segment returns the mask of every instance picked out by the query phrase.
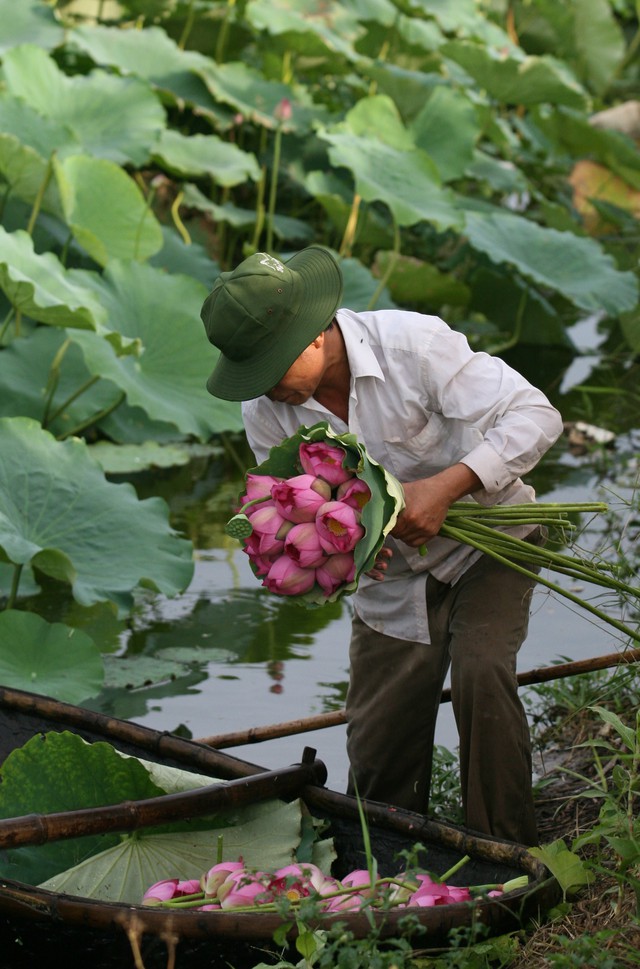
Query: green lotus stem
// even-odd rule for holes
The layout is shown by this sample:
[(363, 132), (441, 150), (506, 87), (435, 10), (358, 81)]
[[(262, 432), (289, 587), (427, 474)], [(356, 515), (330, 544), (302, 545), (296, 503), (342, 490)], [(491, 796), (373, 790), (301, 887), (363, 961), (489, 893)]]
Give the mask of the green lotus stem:
[(257, 252), (259, 240), (264, 224), (265, 216), (264, 201), (264, 197), (266, 182), (266, 170), (263, 165), (261, 172), (261, 177), (257, 186), (256, 211), (256, 221), (253, 239), (250, 248), (250, 252)]
[(279, 123), (275, 133), (272, 164), (272, 169), (268, 204), (267, 217), (266, 251), (271, 253), (273, 244), (273, 233), (277, 192), (278, 177), (280, 161), (282, 137), (283, 132), (281, 123)]
[(21, 576), (23, 569), (23, 564), (17, 562), (14, 566), (11, 588), (5, 608), (7, 610), (13, 609), (17, 598)]
[(0, 327), (0, 344), (2, 344), (7, 330), (15, 314), (15, 307), (11, 306), (11, 307), (6, 316)]
[(185, 23), (177, 46), (182, 50), (184, 50), (195, 19), (194, 0), (190, 0)]
[[(475, 539), (467, 531), (444, 524), (439, 533), (455, 540), (471, 546), (486, 554), (505, 565), (517, 571), (546, 586), (555, 592), (575, 603), (635, 641), (640, 643), (640, 633), (632, 630), (623, 623), (553, 582), (517, 564), (513, 560), (499, 552), (489, 544)], [(532, 549), (536, 547), (528, 545)]]
[(51, 423), (69, 406), (79, 397), (93, 386), (100, 378), (98, 375), (93, 375), (61, 404), (55, 411), (53, 414), (47, 416), (47, 424)]
[[(579, 559), (537, 546), (481, 523), (458, 519), (452, 527), (465, 527), (465, 533), (478, 535), (495, 548), (515, 557), (540, 564), (541, 566), (560, 570), (569, 569), (575, 576), (602, 586), (632, 595), (634, 597), (640, 596), (640, 590), (604, 573), (613, 566), (603, 563), (602, 565), (586, 563)], [(445, 519), (445, 527), (449, 523)]]
[(126, 393), (122, 391), (113, 403), (109, 405), (58, 437), (58, 440), (64, 440), (67, 438), (78, 434), (87, 427), (91, 426), (98, 423), (119, 407), (126, 397)]
[(475, 517), (506, 518), (513, 514), (519, 515), (524, 514), (531, 523), (537, 523), (539, 519), (539, 512), (558, 515), (573, 512), (592, 512), (599, 513), (606, 512), (608, 508), (607, 504), (602, 502), (566, 503), (562, 502), (556, 503), (522, 503), (486, 506), (462, 501), (451, 504), (449, 514), (462, 514)]
[(440, 876), (438, 880), (441, 882), (447, 882), (448, 879), (470, 861), (470, 855), (464, 855), (460, 860), (448, 869), (445, 873)]
[(399, 227), (392, 211), (391, 215), (394, 231), (394, 244), (393, 249), (388, 261), (388, 264), (368, 304), (367, 309), (372, 310), (375, 306), (387, 282), (391, 275), (400, 256), (400, 251), (401, 241)]
[(32, 236), (36, 221), (48, 186), (53, 173), (53, 159), (55, 155), (55, 150), (51, 155), (48, 161), (44, 176), (40, 185), (35, 199), (33, 205), (26, 231), (28, 235)]
[(215, 54), (215, 59), (218, 64), (222, 62), (225, 47), (229, 29), (229, 24), (232, 13), (235, 6), (236, 0), (227, 0), (227, 5), (217, 42)]

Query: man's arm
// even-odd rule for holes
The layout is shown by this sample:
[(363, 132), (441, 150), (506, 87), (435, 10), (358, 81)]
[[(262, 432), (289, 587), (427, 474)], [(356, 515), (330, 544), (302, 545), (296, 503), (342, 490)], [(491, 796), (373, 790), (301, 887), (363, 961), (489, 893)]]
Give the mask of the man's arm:
[(462, 463), (458, 463), (433, 476), (403, 484), (406, 506), (391, 534), (411, 546), (416, 547), (422, 545), (437, 535), (452, 503), (482, 487), (482, 482), (472, 469)]

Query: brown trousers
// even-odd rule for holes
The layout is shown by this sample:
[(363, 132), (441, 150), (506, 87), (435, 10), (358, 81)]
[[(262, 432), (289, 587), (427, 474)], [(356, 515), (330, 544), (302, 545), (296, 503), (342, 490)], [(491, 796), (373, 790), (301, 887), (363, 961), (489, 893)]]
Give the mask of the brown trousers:
[(452, 586), (428, 576), (426, 594), (431, 644), (416, 643), (381, 635), (354, 616), (350, 653), (351, 668), (347, 704), (347, 747), (351, 768), (350, 792), (426, 814), (428, 807), (435, 725), (443, 685), (450, 665), (453, 708), (459, 735), (461, 784), (466, 826), (475, 831), (531, 846), (538, 843), (532, 793), (530, 736), (527, 720), (518, 695), (515, 658), (527, 632), (534, 581), (484, 555)]

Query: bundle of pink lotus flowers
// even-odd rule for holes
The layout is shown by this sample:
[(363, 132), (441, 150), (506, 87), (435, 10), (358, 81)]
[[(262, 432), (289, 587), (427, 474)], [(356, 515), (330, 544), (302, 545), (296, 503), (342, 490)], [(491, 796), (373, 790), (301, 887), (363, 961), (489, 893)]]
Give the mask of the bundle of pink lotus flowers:
[(269, 459), (246, 475), (246, 490), (237, 513), (227, 524), (226, 532), (242, 542), (254, 572), (270, 592), (283, 596), (293, 596), (307, 604), (320, 604), (354, 591), (361, 573), (371, 567), (388, 531), (392, 528), (403, 502), (400, 486), (374, 461), (351, 434), (336, 435), (323, 423), (304, 429), (272, 450)]
[(271, 592), (282, 595), (299, 595), (309, 592), (317, 584), (328, 598), (341, 584), (352, 580), (355, 573), (354, 548), (365, 532), (360, 522), (362, 509), (371, 496), (368, 486), (342, 465), (345, 450), (320, 442), (300, 444), (299, 457), (304, 473), (285, 479), (264, 475), (247, 474), (247, 490), (243, 500), (244, 509), (252, 527), (252, 533), (246, 540), (244, 547), (258, 576), (264, 576), (263, 583)]
[(370, 458), (352, 435), (335, 435), (324, 422), (309, 429), (305, 428), (272, 450), (269, 460), (246, 474), (246, 492), (241, 498), (239, 512), (227, 523), (226, 532), (242, 542), (254, 572), (271, 592), (311, 604), (320, 604), (355, 590), (359, 575), (371, 566), (388, 530), (393, 526), (402, 503), (400, 488), (383, 468)]
[(199, 879), (181, 881), (175, 878), (159, 881), (147, 890), (143, 898), (144, 905), (213, 911), (275, 911), (280, 900), (285, 899), (294, 905), (305, 898), (313, 898), (323, 913), (338, 913), (358, 910), (365, 906), (412, 907), (428, 907), (471, 901), (478, 895), (496, 897), (527, 884), (526, 874), (503, 885), (487, 885), (468, 888), (449, 885), (443, 880), (436, 880), (426, 873), (407, 872), (394, 877), (374, 878), (367, 869), (353, 871), (340, 880), (324, 874), (320, 868), (310, 863), (292, 864), (271, 873), (251, 870), (240, 860), (236, 862), (222, 862), (215, 865)]

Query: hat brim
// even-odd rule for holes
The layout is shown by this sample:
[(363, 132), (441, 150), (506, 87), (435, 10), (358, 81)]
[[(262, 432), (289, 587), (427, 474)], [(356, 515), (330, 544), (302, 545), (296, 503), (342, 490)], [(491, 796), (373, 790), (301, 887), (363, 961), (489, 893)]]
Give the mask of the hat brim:
[(221, 354), (216, 365), (207, 382), (207, 389), (214, 396), (233, 401), (249, 400), (263, 395), (278, 383), (297, 358), (306, 348), (331, 322), (342, 298), (343, 284), (341, 270), (333, 257), (324, 247), (310, 246), (291, 257), (285, 264), (289, 269), (298, 274), (300, 285), (300, 306), (297, 313), (263, 354), (244, 361), (235, 362)]

